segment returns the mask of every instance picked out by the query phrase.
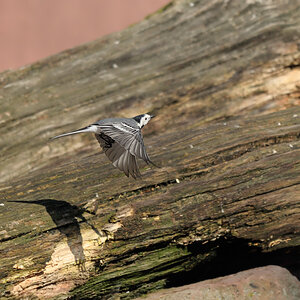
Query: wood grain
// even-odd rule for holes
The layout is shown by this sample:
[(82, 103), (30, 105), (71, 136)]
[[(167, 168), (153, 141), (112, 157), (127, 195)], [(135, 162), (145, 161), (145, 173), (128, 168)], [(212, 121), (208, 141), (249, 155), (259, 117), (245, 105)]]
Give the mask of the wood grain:
[[(108, 298), (112, 296), (127, 299), (173, 284), (178, 276), (189, 276), (190, 272), (213, 265), (214, 260), (227, 258), (218, 249), (243, 245), (242, 251), (267, 259), (274, 254), (280, 265), (289, 257), (288, 265), (297, 265), (295, 252), (299, 251), (300, 207), (300, 128), (299, 87), (300, 83), (299, 18), (300, 8), (296, 1), (192, 1), (172, 1), (166, 8), (121, 32), (61, 53), (21, 69), (0, 74), (0, 121), (1, 173), (0, 239), (1, 297), (41, 297)], [(149, 167), (141, 163), (142, 181), (129, 179), (110, 164), (92, 135), (80, 135), (49, 142), (50, 137), (66, 131), (79, 128), (104, 117), (123, 116), (130, 117), (149, 110), (158, 116), (144, 129), (145, 142), (150, 158), (162, 168)]]

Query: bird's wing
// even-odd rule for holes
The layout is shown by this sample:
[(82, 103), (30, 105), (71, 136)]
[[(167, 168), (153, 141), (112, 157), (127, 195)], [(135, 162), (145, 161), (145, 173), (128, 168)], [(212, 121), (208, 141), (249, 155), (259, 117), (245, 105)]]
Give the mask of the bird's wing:
[(145, 148), (143, 139), (140, 128), (132, 126), (125, 122), (119, 122), (117, 123), (103, 124), (99, 125), (102, 132), (110, 137), (136, 157), (143, 159), (147, 164), (152, 163), (147, 153)]
[(137, 164), (136, 157), (134, 156), (127, 150), (122, 146), (116, 142), (110, 137), (103, 133), (95, 134), (95, 135), (100, 145), (109, 159), (113, 164), (116, 167), (125, 173), (127, 177), (130, 175), (134, 178), (141, 177), (141, 175)]

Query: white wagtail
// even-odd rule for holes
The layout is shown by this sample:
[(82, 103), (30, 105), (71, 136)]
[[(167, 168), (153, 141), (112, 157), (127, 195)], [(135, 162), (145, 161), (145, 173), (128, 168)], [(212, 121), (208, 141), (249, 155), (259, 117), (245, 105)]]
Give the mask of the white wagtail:
[(67, 133), (56, 136), (51, 139), (54, 139), (80, 133), (90, 132), (94, 133), (100, 145), (109, 159), (113, 164), (116, 167), (125, 173), (128, 178), (130, 174), (135, 179), (141, 176), (137, 163), (136, 158), (143, 159), (148, 164), (150, 163), (155, 165), (150, 159), (145, 148), (142, 135), (141, 130), (154, 116), (149, 114), (143, 114), (130, 118), (110, 118), (101, 120), (86, 127)]

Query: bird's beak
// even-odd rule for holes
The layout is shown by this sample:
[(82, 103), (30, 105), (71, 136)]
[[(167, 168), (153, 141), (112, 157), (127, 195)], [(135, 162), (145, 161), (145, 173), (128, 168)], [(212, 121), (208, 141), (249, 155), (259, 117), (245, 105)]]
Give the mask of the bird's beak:
[(155, 117), (155, 115), (150, 115), (151, 119)]

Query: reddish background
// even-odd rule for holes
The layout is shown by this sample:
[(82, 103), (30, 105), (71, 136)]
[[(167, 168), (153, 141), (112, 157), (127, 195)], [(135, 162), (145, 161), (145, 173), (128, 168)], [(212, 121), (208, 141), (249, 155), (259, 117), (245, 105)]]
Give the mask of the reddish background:
[(0, 0), (0, 72), (9, 68), (16, 68), (33, 62), (39, 59), (86, 42), (94, 40), (102, 36), (122, 29), (141, 20), (147, 15), (167, 4), (171, 0)]

